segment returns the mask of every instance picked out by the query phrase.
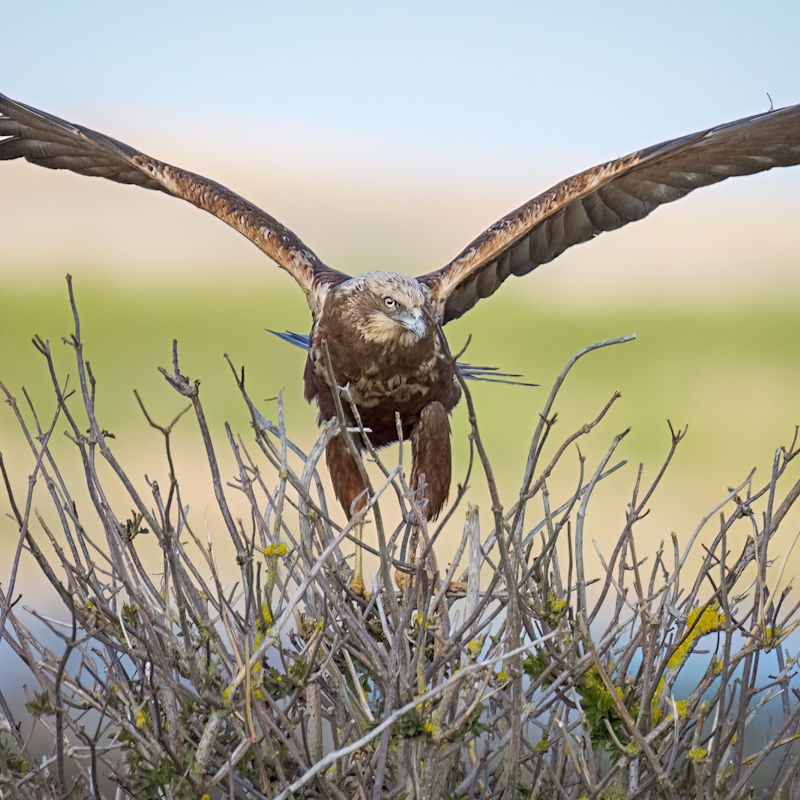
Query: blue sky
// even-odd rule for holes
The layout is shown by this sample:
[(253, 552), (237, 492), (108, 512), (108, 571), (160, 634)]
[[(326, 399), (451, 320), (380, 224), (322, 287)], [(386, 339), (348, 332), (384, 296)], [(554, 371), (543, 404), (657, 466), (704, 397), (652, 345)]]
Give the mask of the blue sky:
[(82, 114), (98, 107), (109, 113), (206, 117), (261, 126), (278, 125), (317, 134), (424, 149), (433, 154), (463, 147), (476, 154), (511, 148), (522, 159), (542, 148), (582, 152), (600, 159), (697, 128), (764, 109), (769, 91), (778, 106), (800, 101), (800, 4), (795, 2), (589, 3), (507, 3), (217, 2), (62, 3), (33, 1), (7, 4), (3, 14), (3, 92), (51, 110)]

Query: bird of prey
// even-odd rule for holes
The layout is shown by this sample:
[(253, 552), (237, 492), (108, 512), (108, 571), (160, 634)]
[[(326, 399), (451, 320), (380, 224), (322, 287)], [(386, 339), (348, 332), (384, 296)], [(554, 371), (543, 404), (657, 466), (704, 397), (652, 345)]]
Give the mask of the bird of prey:
[[(317, 403), (321, 422), (337, 414), (324, 355), (326, 347), (335, 384), (347, 389), (374, 446), (379, 447), (398, 441), (397, 414), (403, 436), (412, 442), (412, 489), (424, 486), (424, 516), (434, 520), (447, 500), (451, 479), (449, 414), (462, 395), (454, 361), (445, 347), (440, 327), (464, 314), (480, 300), (493, 294), (508, 276), (523, 276), (576, 244), (645, 217), (659, 205), (679, 199), (695, 189), (729, 178), (800, 163), (800, 105), (769, 111), (658, 144), (599, 165), (564, 180), (494, 223), (442, 268), (417, 277), (377, 270), (352, 277), (326, 265), (291, 231), (267, 213), (215, 181), (157, 160), (117, 140), (0, 95), (0, 160), (22, 158), (46, 168), (61, 169), (158, 190), (191, 202), (239, 231), (292, 276), (304, 291), (313, 319), (309, 338), (288, 333), (284, 337), (308, 350), (304, 376), (306, 399)], [(346, 514), (351, 515), (366, 503), (365, 484), (346, 439), (340, 433), (328, 444), (326, 456), (334, 491)], [(353, 423), (350, 409), (344, 404), (348, 422)]]

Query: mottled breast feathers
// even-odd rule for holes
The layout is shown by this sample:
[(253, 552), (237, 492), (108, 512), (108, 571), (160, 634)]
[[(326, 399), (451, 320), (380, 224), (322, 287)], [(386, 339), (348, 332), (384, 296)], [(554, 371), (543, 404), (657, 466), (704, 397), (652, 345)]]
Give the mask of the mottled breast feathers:
[(410, 430), (416, 423), (422, 408), (431, 401), (438, 400), (450, 411), (460, 396), (451, 359), (443, 352), (427, 288), (414, 279), (401, 274), (378, 271), (364, 274), (330, 288), (321, 311), (314, 321), (305, 376), (306, 397), (319, 403), (321, 417), (326, 420), (335, 414), (324, 356), (327, 347), (337, 384), (348, 388), (350, 398), (358, 407), (364, 423), (372, 429), (372, 441), (378, 446), (397, 440), (395, 413), (399, 413), (404, 429)]

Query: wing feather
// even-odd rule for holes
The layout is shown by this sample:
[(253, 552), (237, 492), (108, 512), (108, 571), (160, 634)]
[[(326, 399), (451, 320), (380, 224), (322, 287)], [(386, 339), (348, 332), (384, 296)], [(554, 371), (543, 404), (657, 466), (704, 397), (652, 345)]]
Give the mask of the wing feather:
[(267, 213), (225, 187), (204, 177), (157, 160), (117, 140), (10, 99), (0, 93), (0, 160), (23, 158), (32, 163), (51, 169), (64, 169), (81, 174), (162, 191), (187, 201), (212, 214), (244, 235), (291, 275), (303, 289), (312, 308), (317, 304), (320, 288), (346, 280), (348, 276), (323, 264), (313, 252), (291, 231)]
[(418, 278), (429, 287), (444, 324), (462, 315), (480, 299), (491, 295), (510, 274), (521, 276), (558, 256), (567, 248), (647, 216), (660, 205), (677, 200), (693, 190), (732, 177), (800, 163), (800, 104), (750, 117), (671, 140), (597, 166), (573, 176), (546, 191), (492, 225), (443, 268)]

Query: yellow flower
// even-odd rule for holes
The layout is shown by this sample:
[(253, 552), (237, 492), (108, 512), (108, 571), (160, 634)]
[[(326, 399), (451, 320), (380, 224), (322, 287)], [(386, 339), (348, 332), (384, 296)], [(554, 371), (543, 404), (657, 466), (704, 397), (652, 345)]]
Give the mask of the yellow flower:
[(137, 714), (136, 723), (136, 728), (143, 728), (146, 723), (146, 716), (142, 710)]

